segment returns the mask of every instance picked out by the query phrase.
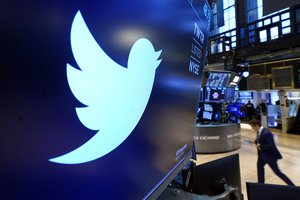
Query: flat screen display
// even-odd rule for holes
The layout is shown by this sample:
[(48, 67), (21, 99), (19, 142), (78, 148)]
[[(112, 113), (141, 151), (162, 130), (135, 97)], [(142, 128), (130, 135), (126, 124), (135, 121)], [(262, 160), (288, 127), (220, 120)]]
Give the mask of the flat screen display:
[(203, 116), (202, 117), (203, 119), (212, 120), (213, 112), (203, 111)]
[(1, 157), (0, 184), (1, 188), (0, 199), (124, 199), (140, 199), (155, 198), (159, 191), (180, 170), (180, 166), (191, 154), (197, 107), (202, 80), (210, 20), (209, 4), (203, 0), (163, 1), (159, 0), (105, 1), (40, 1), (28, 2), (17, 0), (1, 3), (1, 58), (0, 89), (1, 93), (0, 126), (0, 149)]
[(226, 88), (206, 88), (206, 101), (211, 102), (220, 102), (225, 101)]
[(253, 99), (253, 92), (249, 91), (239, 91), (238, 93), (239, 99)]
[(216, 199), (242, 199), (241, 195), (242, 193), (241, 183), (239, 155), (238, 154), (234, 154), (229, 156), (198, 165), (193, 168), (193, 192), (197, 194), (203, 195), (204, 194), (210, 196), (219, 195), (218, 191), (217, 184), (220, 180), (224, 180), (228, 186), (237, 187), (240, 196), (238, 197), (232, 195), (225, 197)]
[(247, 199), (250, 200), (259, 200), (272, 199), (276, 200), (285, 199), (294, 199), (300, 196), (300, 187), (298, 186), (292, 186), (275, 184), (255, 183), (250, 182), (246, 182), (247, 195)]
[(228, 84), (231, 78), (232, 73), (228, 72), (210, 72), (207, 81), (206, 86), (209, 87), (227, 87)]
[(204, 104), (204, 110), (207, 111), (213, 112), (213, 108), (212, 105), (208, 104)]

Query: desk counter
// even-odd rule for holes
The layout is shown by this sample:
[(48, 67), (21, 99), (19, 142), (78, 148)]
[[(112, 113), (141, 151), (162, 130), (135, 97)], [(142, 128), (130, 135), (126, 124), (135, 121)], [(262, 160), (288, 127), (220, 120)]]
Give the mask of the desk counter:
[(221, 153), (233, 151), (239, 149), (241, 146), (241, 141), (240, 124), (231, 123), (215, 124), (198, 124), (197, 122), (194, 138), (195, 149), (196, 153)]

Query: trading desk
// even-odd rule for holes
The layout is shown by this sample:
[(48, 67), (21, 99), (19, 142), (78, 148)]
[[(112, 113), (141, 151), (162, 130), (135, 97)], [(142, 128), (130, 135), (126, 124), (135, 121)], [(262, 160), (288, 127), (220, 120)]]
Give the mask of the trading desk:
[(240, 148), (241, 146), (241, 141), (240, 124), (233, 123), (229, 123), (213, 124), (214, 123), (207, 124), (203, 124), (197, 123), (194, 138), (195, 149), (196, 153), (220, 153), (233, 151)]

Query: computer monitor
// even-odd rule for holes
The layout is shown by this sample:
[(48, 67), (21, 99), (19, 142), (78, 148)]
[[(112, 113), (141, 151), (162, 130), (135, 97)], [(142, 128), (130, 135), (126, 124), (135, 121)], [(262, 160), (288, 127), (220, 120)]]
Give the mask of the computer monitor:
[(212, 120), (213, 116), (213, 112), (203, 111), (203, 113), (202, 118), (208, 120)]
[(217, 183), (221, 180), (223, 180), (229, 185), (237, 187), (240, 194), (242, 194), (241, 185), (240, 167), (239, 160), (239, 154), (235, 154), (219, 159), (206, 163), (195, 166), (193, 170), (193, 178), (192, 176), (193, 184), (193, 190), (192, 188), (193, 193), (200, 194), (200, 195), (205, 194), (211, 196), (217, 195), (219, 188), (220, 187), (216, 188), (215, 185)]
[(206, 111), (213, 112), (213, 106), (210, 104), (204, 104), (204, 110)]
[(206, 97), (205, 101), (210, 102), (224, 102), (225, 100), (226, 88), (212, 88), (206, 87), (206, 93), (205, 97)]
[(300, 197), (300, 187), (283, 185), (269, 184), (256, 183), (246, 182), (247, 194), (248, 200), (264, 200), (268, 199), (273, 200), (297, 199)]
[(165, 1), (158, 0), (72, 1), (36, 1), (26, 2), (17, 0), (1, 3), (1, 35), (1, 63), (0, 83), (1, 87), (0, 136), (1, 168), (0, 173), (1, 199), (134, 199), (155, 199), (191, 157), (197, 107), (205, 62), (211, 12), (208, 1), (201, 0)]
[(253, 99), (253, 92), (249, 91), (239, 91), (238, 93), (239, 99)]

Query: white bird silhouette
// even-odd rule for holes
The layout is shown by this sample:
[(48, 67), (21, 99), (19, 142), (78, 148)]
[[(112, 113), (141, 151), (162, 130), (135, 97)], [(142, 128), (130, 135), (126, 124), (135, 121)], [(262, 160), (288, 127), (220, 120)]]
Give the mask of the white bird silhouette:
[(82, 17), (79, 10), (74, 19), (71, 30), (71, 47), (76, 61), (81, 70), (76, 69), (67, 63), (67, 77), (70, 88), (74, 95), (85, 107), (76, 107), (77, 116), (84, 126), (92, 130), (98, 131), (91, 139), (76, 149), (68, 153), (50, 160), (50, 161), (65, 164), (77, 164), (91, 161), (101, 157), (113, 150), (123, 142), (130, 134), (136, 126), (142, 116), (148, 102), (153, 86), (155, 76), (155, 72), (161, 61), (159, 58), (161, 51), (155, 52), (154, 48), (150, 41), (144, 38), (137, 40), (132, 47), (129, 54), (127, 68), (120, 65), (108, 56), (97, 43), (91, 34)]

